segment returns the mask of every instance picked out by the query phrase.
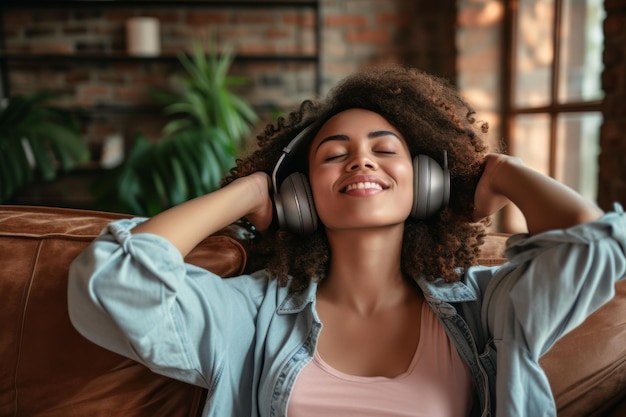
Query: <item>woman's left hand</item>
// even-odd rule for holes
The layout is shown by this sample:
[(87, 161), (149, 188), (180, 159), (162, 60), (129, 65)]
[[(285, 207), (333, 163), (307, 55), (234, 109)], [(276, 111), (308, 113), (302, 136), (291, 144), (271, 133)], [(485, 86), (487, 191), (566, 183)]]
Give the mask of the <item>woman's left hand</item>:
[(484, 161), (484, 170), (476, 189), (474, 199), (474, 205), (473, 220), (478, 221), (497, 212), (509, 203), (509, 199), (498, 191), (495, 184), (494, 178), (496, 178), (500, 167), (507, 162), (522, 164), (520, 159), (501, 154), (488, 154)]
[(604, 213), (592, 202), (587, 200), (570, 188), (550, 177), (528, 167), (518, 158), (500, 154), (489, 154), (485, 159), (484, 171), (477, 186), (474, 199), (474, 212), (473, 219), (477, 221), (496, 212), (510, 202), (516, 205), (521, 211), (526, 221), (529, 233), (533, 234), (552, 229), (561, 229), (596, 219)]

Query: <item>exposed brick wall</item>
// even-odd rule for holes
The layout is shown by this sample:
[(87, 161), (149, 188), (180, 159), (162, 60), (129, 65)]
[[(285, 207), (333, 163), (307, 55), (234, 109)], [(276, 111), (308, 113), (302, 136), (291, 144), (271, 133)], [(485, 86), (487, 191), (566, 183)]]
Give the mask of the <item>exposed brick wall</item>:
[[(126, 52), (125, 23), (132, 16), (152, 16), (159, 19), (162, 53), (171, 55), (182, 50), (189, 50), (192, 39), (206, 39), (209, 33), (216, 34), (219, 44), (232, 43), (241, 57), (248, 54), (315, 54), (315, 30), (316, 16), (312, 8), (258, 8), (247, 10), (232, 8), (103, 8), (66, 8), (4, 11), (5, 46), (10, 53), (52, 53), (71, 54), (81, 52), (101, 54)], [(438, 1), (436, 5), (426, 0), (320, 0), (322, 27), (320, 57), (322, 76), (321, 92), (325, 94), (335, 83), (346, 75), (363, 66), (392, 62), (406, 63), (454, 79), (455, 75), (454, 40), (455, 4), (453, 0)], [(138, 131), (151, 138), (158, 138), (165, 119), (159, 112), (141, 111), (155, 104), (148, 94), (150, 88), (167, 88), (180, 67), (175, 62), (81, 61), (69, 60), (65, 62), (45, 63), (39, 61), (9, 62), (10, 94), (26, 94), (45, 89), (65, 93), (64, 104), (97, 110), (86, 113), (85, 137), (97, 156), (103, 139), (106, 135), (119, 132), (128, 138)], [(240, 62), (233, 67), (233, 74), (244, 75), (251, 81), (240, 93), (268, 120), (271, 110), (292, 108), (305, 99), (315, 96), (315, 63)]]
[(626, 0), (605, 0), (607, 15), (604, 25), (605, 46), (603, 60), (605, 68), (602, 79), (602, 83), (605, 94), (603, 106), (603, 115), (604, 119), (600, 134), (601, 153), (599, 159), (599, 173), (598, 202), (603, 209), (610, 209), (613, 202), (619, 202), (626, 206)]

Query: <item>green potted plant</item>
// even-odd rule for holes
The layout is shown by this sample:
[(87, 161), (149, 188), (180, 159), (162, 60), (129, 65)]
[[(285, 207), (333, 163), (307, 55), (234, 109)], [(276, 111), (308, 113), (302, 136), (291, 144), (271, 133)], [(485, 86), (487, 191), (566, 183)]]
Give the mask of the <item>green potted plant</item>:
[(231, 91), (231, 87), (241, 85), (246, 82), (245, 78), (228, 75), (235, 56), (233, 50), (227, 47), (220, 54), (212, 46), (207, 53), (199, 42), (195, 42), (190, 56), (181, 52), (178, 57), (185, 71), (180, 80), (180, 90), (176, 92), (153, 92), (154, 97), (164, 104), (164, 112), (170, 119), (163, 129), (164, 136), (159, 141), (151, 143), (141, 135), (137, 135), (133, 148), (123, 164), (105, 176), (96, 185), (96, 204), (98, 209), (131, 213), (150, 216), (174, 205), (217, 189), (221, 178), (234, 164), (235, 156), (258, 119), (257, 115), (250, 105)]
[(5, 202), (19, 190), (37, 178), (47, 181), (55, 179), (59, 170), (70, 171), (76, 164), (89, 160), (89, 150), (80, 137), (80, 126), (74, 113), (49, 103), (56, 96), (43, 92), (29, 95), (12, 96), (0, 110), (0, 203)]

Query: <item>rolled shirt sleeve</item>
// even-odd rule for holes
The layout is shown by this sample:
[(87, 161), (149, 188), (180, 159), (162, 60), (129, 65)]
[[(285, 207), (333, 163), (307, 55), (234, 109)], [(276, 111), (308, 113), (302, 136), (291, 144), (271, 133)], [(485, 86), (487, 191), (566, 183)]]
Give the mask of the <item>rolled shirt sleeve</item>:
[(618, 205), (615, 212), (607, 213), (598, 220), (561, 230), (554, 230), (534, 235), (517, 235), (510, 238), (506, 252), (510, 262), (496, 270), (485, 291), (482, 313), (497, 354), (497, 415), (520, 416), (551, 416), (556, 414), (547, 377), (539, 365), (539, 358), (549, 350), (559, 338), (579, 325), (591, 314), (612, 298), (615, 293), (615, 282), (626, 277), (626, 216)]
[(130, 230), (144, 219), (125, 219), (111, 223), (95, 241), (71, 264), (68, 291), (68, 305), (71, 321), (78, 331), (96, 344), (140, 362), (157, 372), (183, 381), (210, 388), (224, 368), (225, 362), (229, 360), (228, 372), (243, 372), (242, 368), (250, 365), (255, 337), (255, 318), (268, 280), (261, 277), (245, 276), (225, 280), (210, 272), (186, 263), (178, 250), (166, 240), (154, 234), (132, 234)]
[[(525, 235), (515, 235), (509, 241), (506, 253), (510, 263), (497, 273), (507, 275), (506, 279), (493, 280), (494, 285), (487, 290), (487, 302), (489, 320), (492, 333), (497, 338), (516, 327), (522, 332), (527, 349), (535, 357), (542, 355), (555, 343), (558, 338), (580, 324), (592, 313), (613, 297), (615, 293), (615, 282), (626, 277), (626, 218), (620, 206), (616, 211), (605, 215), (596, 221), (561, 230), (554, 230), (531, 236)], [(502, 314), (510, 308), (510, 314)]]

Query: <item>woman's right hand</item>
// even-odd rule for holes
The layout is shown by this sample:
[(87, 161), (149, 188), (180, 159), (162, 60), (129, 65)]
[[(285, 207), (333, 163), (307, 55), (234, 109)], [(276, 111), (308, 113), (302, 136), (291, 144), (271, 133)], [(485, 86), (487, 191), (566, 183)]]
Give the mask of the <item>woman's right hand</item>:
[(269, 175), (264, 172), (256, 172), (248, 176), (241, 178), (235, 181), (248, 181), (251, 188), (251, 195), (256, 201), (252, 208), (244, 217), (261, 233), (265, 232), (270, 227), (273, 217), (274, 212), (272, 199), (270, 195), (271, 183)]
[(269, 176), (263, 172), (256, 172), (248, 176), (239, 178), (226, 186), (213, 192), (188, 201), (160, 213), (134, 228), (132, 233), (151, 233), (159, 235), (168, 240), (177, 247), (183, 256), (190, 252), (198, 243), (208, 236), (244, 217), (249, 221), (261, 232), (267, 231), (272, 221), (273, 207), (270, 195), (270, 183)]

